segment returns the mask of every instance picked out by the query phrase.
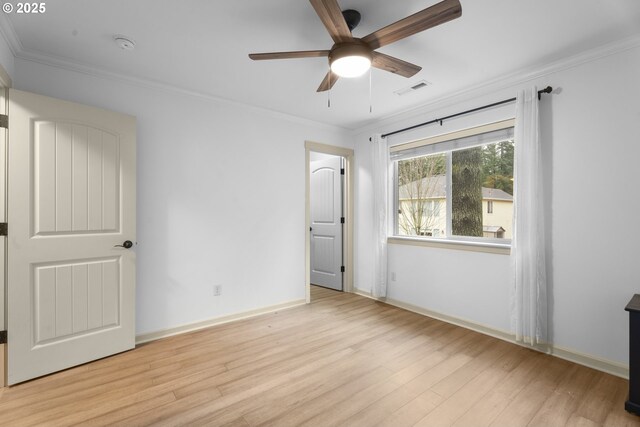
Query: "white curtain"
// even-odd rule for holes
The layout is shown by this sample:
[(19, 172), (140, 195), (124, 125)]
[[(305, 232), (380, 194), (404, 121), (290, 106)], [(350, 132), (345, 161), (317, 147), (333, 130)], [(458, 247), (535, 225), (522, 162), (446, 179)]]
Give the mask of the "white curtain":
[(542, 176), (542, 169), (539, 127), (538, 96), (537, 87), (518, 92), (516, 105), (514, 179), (514, 229), (511, 252), (511, 259), (513, 270), (513, 285), (511, 299), (511, 324), (517, 340), (530, 345), (546, 344), (547, 340), (547, 285), (545, 259), (545, 233)]
[(388, 217), (388, 181), (389, 153), (387, 141), (378, 134), (372, 137), (373, 151), (373, 183), (374, 203), (373, 222), (374, 266), (374, 281), (372, 289), (373, 296), (379, 298), (384, 298), (387, 294), (387, 251)]

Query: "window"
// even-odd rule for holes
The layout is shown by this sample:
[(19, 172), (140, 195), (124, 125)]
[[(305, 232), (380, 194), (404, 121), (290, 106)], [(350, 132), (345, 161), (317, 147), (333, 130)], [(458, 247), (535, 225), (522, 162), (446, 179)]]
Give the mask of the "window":
[(441, 239), (493, 241), (507, 243), (512, 236), (514, 143), (513, 136), (513, 119), (472, 129), (392, 147), (391, 153), (395, 174), (395, 202), (398, 214), (395, 219), (395, 235), (400, 236), (410, 236)]

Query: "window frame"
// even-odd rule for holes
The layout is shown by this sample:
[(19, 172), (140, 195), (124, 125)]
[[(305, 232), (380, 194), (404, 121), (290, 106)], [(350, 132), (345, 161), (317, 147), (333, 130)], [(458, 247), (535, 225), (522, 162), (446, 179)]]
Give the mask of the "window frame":
[[(451, 202), (452, 196), (452, 176), (450, 172), (452, 167), (452, 152), (457, 150), (448, 149), (439, 152), (445, 154), (447, 170), (446, 179), (446, 225), (449, 235), (441, 237), (403, 235), (399, 235), (399, 197), (398, 164), (401, 159), (391, 159), (393, 175), (392, 179), (393, 189), (393, 200), (392, 205), (393, 211), (392, 234), (388, 239), (388, 243), (439, 247), (505, 254), (510, 253), (512, 239), (463, 236), (452, 235), (452, 213), (453, 207)], [(457, 131), (395, 145), (389, 148), (389, 154), (435, 144), (443, 144), (458, 139), (515, 127), (515, 119), (513, 118)], [(425, 155), (435, 155), (435, 153)]]

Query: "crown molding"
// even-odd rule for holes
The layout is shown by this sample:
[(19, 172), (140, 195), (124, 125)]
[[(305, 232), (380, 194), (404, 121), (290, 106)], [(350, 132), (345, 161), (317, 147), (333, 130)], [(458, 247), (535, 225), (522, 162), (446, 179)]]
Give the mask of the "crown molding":
[(472, 85), (458, 91), (436, 98), (429, 102), (385, 117), (384, 119), (370, 122), (357, 127), (351, 132), (352, 136), (368, 133), (373, 133), (403, 121), (409, 120), (415, 117), (430, 113), (437, 109), (443, 109), (497, 92), (538, 79), (619, 53), (633, 49), (640, 48), (640, 34), (636, 34), (630, 37), (596, 47), (557, 61), (540, 65), (532, 70), (531, 67), (497, 77), (480, 84)]
[(100, 69), (73, 61), (41, 53), (37, 53), (23, 50), (14, 56), (18, 59), (77, 73), (84, 74), (96, 78), (153, 90), (190, 97), (194, 97), (242, 109), (249, 110), (261, 115), (291, 122), (338, 132), (348, 132), (352, 129), (327, 123), (320, 122), (294, 115), (225, 98), (208, 93), (189, 89), (174, 85), (150, 79), (136, 77), (120, 73)]
[(16, 33), (13, 25), (9, 19), (6, 13), (0, 13), (0, 34), (6, 42), (11, 52), (15, 56), (21, 52), (25, 50), (19, 38)]

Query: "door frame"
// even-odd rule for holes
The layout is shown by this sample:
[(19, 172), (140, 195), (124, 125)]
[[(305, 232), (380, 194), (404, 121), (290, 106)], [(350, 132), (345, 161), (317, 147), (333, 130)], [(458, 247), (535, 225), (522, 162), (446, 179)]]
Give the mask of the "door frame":
[[(7, 184), (8, 162), (7, 154), (8, 146), (8, 133), (6, 129), (0, 129), (0, 222), (6, 222), (7, 208)], [(7, 301), (6, 303), (7, 285), (6, 277), (7, 271), (7, 237), (3, 236), (0, 239), (0, 331), (7, 331)], [(0, 63), (0, 114), (8, 115), (8, 92), (12, 85), (12, 80), (4, 67)], [(0, 344), (0, 387), (6, 387), (7, 363), (7, 344)]]
[(310, 285), (310, 229), (311, 225), (310, 212), (310, 153), (314, 152), (345, 157), (345, 193), (343, 194), (345, 210), (345, 226), (343, 242), (343, 252), (345, 271), (343, 278), (343, 291), (353, 293), (353, 268), (354, 264), (353, 259), (353, 241), (354, 219), (353, 215), (354, 197), (353, 170), (354, 172), (354, 150), (347, 148), (329, 145), (311, 141), (305, 141), (305, 292), (307, 304), (311, 302)]

